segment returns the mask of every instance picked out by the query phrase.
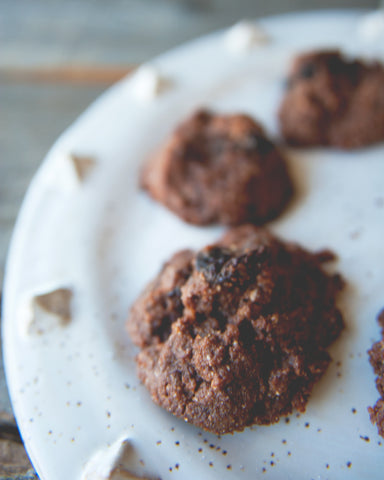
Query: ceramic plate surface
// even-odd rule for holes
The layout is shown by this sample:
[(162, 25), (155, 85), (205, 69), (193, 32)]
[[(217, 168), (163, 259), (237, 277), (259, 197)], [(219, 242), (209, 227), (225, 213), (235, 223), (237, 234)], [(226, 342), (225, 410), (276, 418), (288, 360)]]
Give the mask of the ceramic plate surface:
[(13, 406), (29, 454), (42, 480), (64, 480), (116, 478), (207, 479), (381, 479), (384, 468), (384, 441), (370, 423), (367, 408), (379, 398), (366, 352), (380, 335), (375, 316), (384, 305), (384, 148), (382, 144), (352, 152), (323, 149), (288, 150), (289, 164), (299, 193), (286, 213), (269, 225), (274, 232), (311, 250), (331, 248), (340, 256), (333, 269), (342, 273), (348, 284), (340, 304), (348, 327), (331, 350), (334, 361), (314, 391), (305, 414), (293, 415), (273, 426), (249, 428), (241, 433), (219, 437), (205, 433), (155, 406), (136, 377), (134, 357), (137, 352), (123, 328), (131, 303), (174, 251), (186, 247), (198, 248), (216, 240), (223, 231), (221, 227), (201, 228), (187, 225), (138, 190), (139, 167), (181, 120), (202, 105), (220, 112), (245, 112), (262, 121), (270, 135), (278, 138), (276, 113), (283, 90), (286, 67), (294, 54), (311, 48), (338, 47), (350, 55), (384, 56), (384, 48), (361, 35), (362, 11), (314, 13), (265, 19), (256, 24), (263, 30), (252, 31), (252, 24), (207, 36), (155, 59), (150, 65), (113, 87), (94, 104), (63, 134), (48, 154), (30, 186), (16, 226), (7, 267), (3, 329), (6, 372)]

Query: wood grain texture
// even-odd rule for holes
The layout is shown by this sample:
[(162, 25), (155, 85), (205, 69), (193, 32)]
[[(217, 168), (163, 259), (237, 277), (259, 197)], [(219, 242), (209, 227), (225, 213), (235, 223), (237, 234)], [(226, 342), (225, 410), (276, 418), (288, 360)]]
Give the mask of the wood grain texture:
[(362, 7), (372, 8), (378, 5), (378, 0), (293, 0), (289, 1), (273, 0), (262, 2), (250, 0), (108, 0), (18, 0), (1, 0), (0, 17), (1, 46), (0, 65), (8, 67), (97, 64), (110, 65), (127, 65), (141, 63), (166, 50), (205, 33), (227, 27), (243, 18), (256, 18), (266, 15), (318, 8)]
[(26, 453), (20, 436), (15, 422), (12, 416), (4, 413), (0, 413), (0, 480), (12, 479), (19, 480), (34, 480), (38, 478), (31, 465), (28, 457)]
[(10, 84), (20, 83), (22, 84), (29, 83), (33, 84), (38, 83), (48, 83), (74, 85), (82, 84), (91, 86), (96, 85), (108, 85), (117, 82), (134, 70), (136, 66), (123, 67), (81, 66), (72, 67), (68, 66), (60, 67), (23, 68), (0, 68), (0, 83)]

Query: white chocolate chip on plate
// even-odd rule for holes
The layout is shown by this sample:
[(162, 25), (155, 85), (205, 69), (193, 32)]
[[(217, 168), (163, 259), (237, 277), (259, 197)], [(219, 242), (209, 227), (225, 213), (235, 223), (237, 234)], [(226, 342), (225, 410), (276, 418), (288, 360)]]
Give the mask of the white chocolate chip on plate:
[(20, 319), (19, 330), (21, 335), (25, 337), (37, 335), (41, 335), (58, 327), (63, 327), (70, 323), (72, 316), (72, 306), (73, 291), (68, 288), (60, 287), (50, 290), (43, 290), (43, 292), (38, 294), (28, 294), (20, 306)]
[(247, 21), (240, 21), (229, 29), (225, 36), (225, 43), (229, 52), (239, 54), (245, 53), (257, 46), (265, 45), (269, 41), (269, 37), (261, 27), (254, 23)]

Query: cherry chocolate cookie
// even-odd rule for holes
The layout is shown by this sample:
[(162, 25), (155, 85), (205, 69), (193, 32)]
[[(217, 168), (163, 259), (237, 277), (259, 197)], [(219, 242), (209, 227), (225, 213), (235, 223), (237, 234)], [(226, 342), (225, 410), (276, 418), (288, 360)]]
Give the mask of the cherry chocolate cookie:
[(287, 90), (279, 110), (279, 117), (282, 134), (287, 143), (298, 146), (333, 146), (344, 149), (358, 148), (384, 140), (384, 67), (377, 62), (367, 63), (361, 61), (344, 58), (340, 52), (336, 51), (316, 51), (303, 54), (294, 59), (287, 79)]
[(157, 153), (152, 157), (143, 170), (141, 178), (141, 186), (154, 198), (187, 222), (199, 225), (218, 223), (232, 225), (247, 223), (261, 224), (277, 216), (283, 209), (292, 195), (292, 184), (283, 155), (267, 137), (261, 126), (247, 115), (217, 115), (203, 110), (197, 112), (180, 125)]
[(296, 244), (284, 242), (265, 230), (251, 225), (244, 225), (229, 231), (220, 241), (197, 252), (185, 250), (175, 254), (165, 265), (132, 306), (127, 323), (127, 327), (133, 341), (141, 350), (137, 357), (138, 375), (156, 403), (178, 417), (208, 431), (218, 434), (240, 431), (253, 424), (270, 424), (278, 421), (281, 416), (289, 414), (295, 409), (303, 412), (314, 385), (327, 368), (331, 358), (326, 349), (340, 334), (344, 325), (342, 316), (336, 305), (337, 294), (344, 288), (340, 275), (327, 273), (322, 266), (335, 258), (329, 250), (312, 254)]

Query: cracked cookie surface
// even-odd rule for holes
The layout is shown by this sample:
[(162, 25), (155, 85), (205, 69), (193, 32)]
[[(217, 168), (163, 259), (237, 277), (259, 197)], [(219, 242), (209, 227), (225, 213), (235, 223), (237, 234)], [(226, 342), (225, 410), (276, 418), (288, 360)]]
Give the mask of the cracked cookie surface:
[(265, 230), (247, 224), (231, 230), (218, 242), (197, 252), (183, 251), (173, 256), (132, 307), (127, 326), (133, 340), (141, 349), (137, 357), (138, 375), (156, 403), (175, 415), (206, 430), (219, 434), (242, 430), (249, 425), (274, 423), (294, 409), (303, 412), (315, 382), (324, 374), (331, 358), (326, 349), (339, 335), (344, 326), (342, 316), (336, 305), (336, 295), (344, 286), (340, 276), (326, 273), (321, 266), (335, 257), (330, 251), (311, 253), (293, 243), (286, 243)]

